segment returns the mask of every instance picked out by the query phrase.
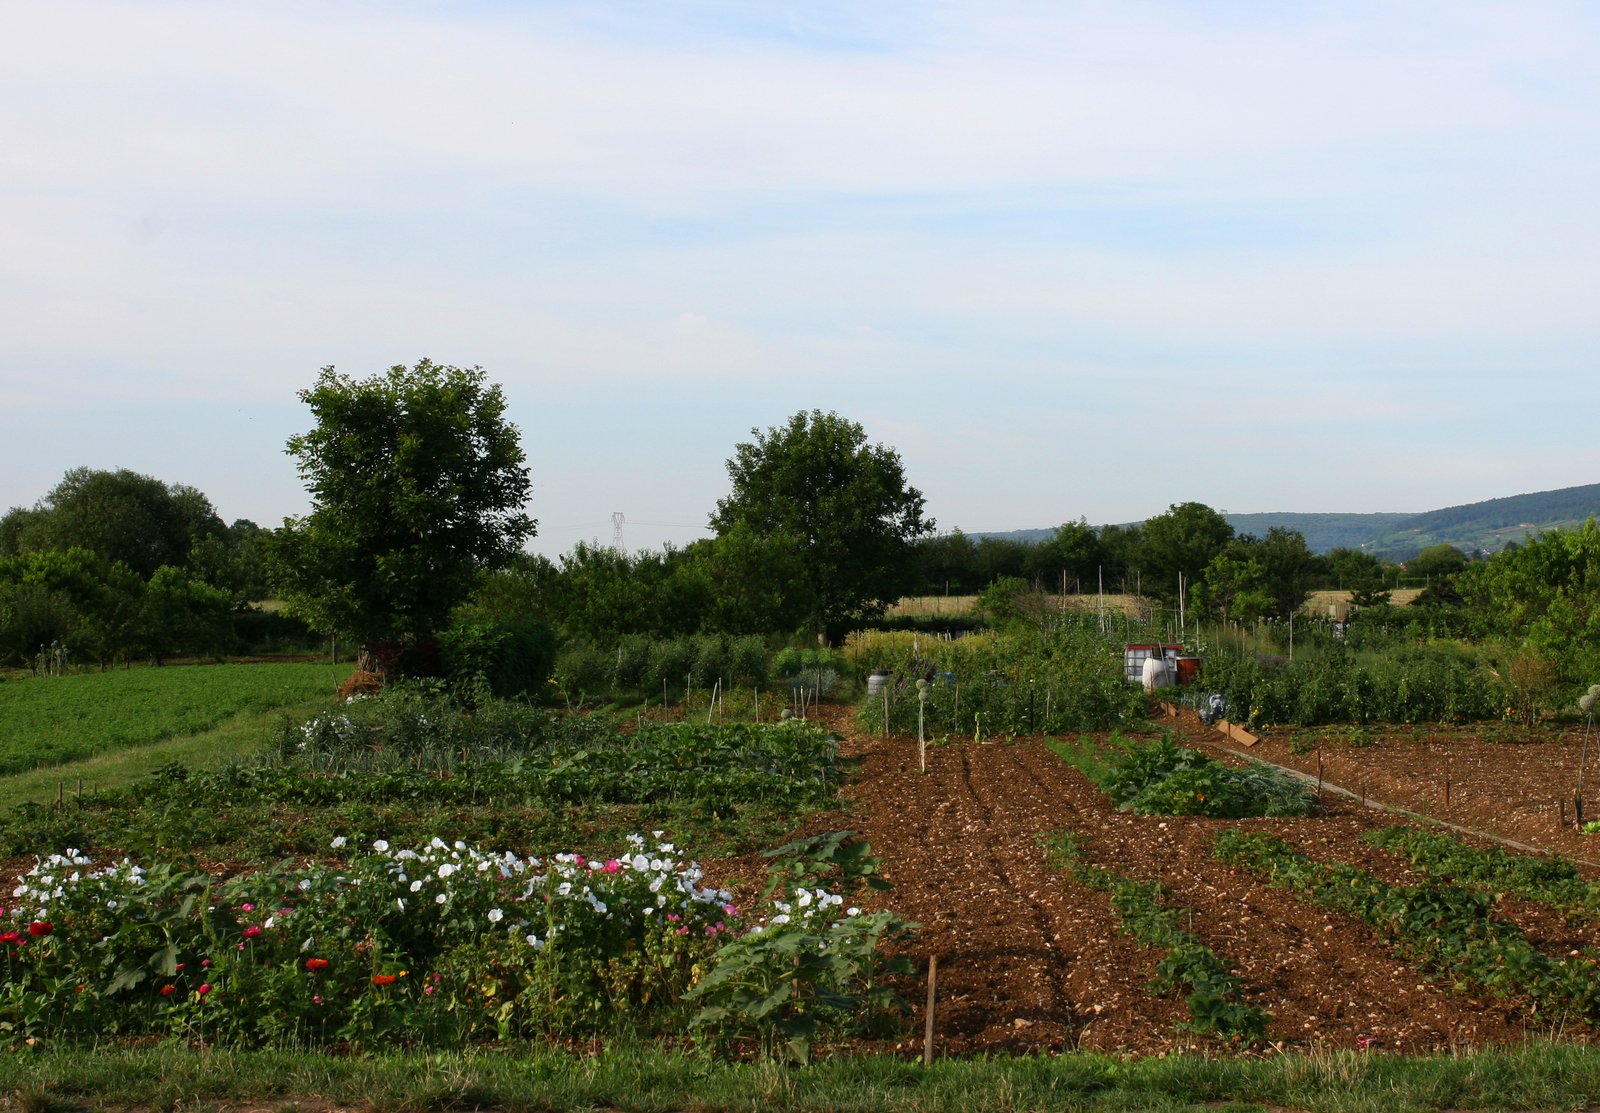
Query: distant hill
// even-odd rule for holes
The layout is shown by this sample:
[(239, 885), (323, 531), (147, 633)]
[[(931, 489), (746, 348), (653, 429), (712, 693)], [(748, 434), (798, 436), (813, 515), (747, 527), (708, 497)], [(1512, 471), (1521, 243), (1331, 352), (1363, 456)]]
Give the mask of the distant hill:
[[(1265, 535), (1273, 526), (1300, 531), (1309, 548), (1318, 554), (1337, 547), (1362, 548), (1388, 560), (1404, 560), (1435, 544), (1451, 544), (1468, 551), (1498, 552), (1508, 541), (1520, 541), (1544, 531), (1581, 525), (1590, 515), (1600, 516), (1600, 483), (1507, 497), (1415, 514), (1387, 513), (1254, 513), (1225, 515), (1237, 534)], [(1050, 538), (1053, 528), (972, 534), (973, 538), (994, 537), (1034, 543)]]

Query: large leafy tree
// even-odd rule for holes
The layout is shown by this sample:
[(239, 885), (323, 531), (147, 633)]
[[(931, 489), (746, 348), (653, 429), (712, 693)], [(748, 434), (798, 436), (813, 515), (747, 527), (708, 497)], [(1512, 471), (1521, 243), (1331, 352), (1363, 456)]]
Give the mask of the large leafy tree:
[(861, 426), (834, 413), (797, 412), (783, 425), (763, 431), (752, 429), (752, 441), (738, 444), (727, 466), (733, 490), (719, 503), (709, 522), (719, 538), (732, 538), (739, 526), (759, 536), (780, 539), (798, 558), (800, 577), (795, 589), (807, 602), (806, 620), (811, 628), (834, 636), (855, 620), (878, 613), (899, 596), (913, 574), (909, 559), (911, 541), (932, 531), (933, 523), (923, 518), (924, 495), (907, 483), (902, 462), (895, 450), (869, 443)]
[(1187, 502), (1171, 505), (1166, 513), (1148, 519), (1143, 526), (1139, 557), (1143, 590), (1166, 600), (1177, 600), (1181, 574), (1184, 585), (1193, 584), (1233, 537), (1233, 528), (1220, 513), (1201, 503)]
[(91, 551), (108, 565), (119, 560), (146, 579), (162, 566), (188, 567), (193, 546), (206, 538), (225, 539), (228, 531), (207, 497), (200, 490), (181, 484), (171, 484), (125, 469), (107, 471), (82, 467), (71, 470), (32, 510), (13, 509), (0, 523), (0, 552), (18, 553), (81, 548)]
[(516, 426), (506, 421), (504, 397), (479, 368), (461, 369), (424, 360), (412, 367), (397, 365), (385, 373), (357, 381), (325, 367), (315, 385), (299, 393), (317, 420), (313, 430), (290, 438), (287, 446), (314, 501), (310, 515), (286, 520), (273, 545), (280, 576), (291, 606), (316, 629), (355, 637), (378, 664), (412, 647), (424, 647), (446, 623), (451, 609), (466, 598), (481, 572), (510, 562), (537, 525), (524, 511), (531, 486)]
[(1563, 681), (1588, 682), (1600, 674), (1600, 523), (1592, 516), (1580, 528), (1552, 530), (1482, 562), (1469, 564), (1456, 576), (1456, 585), (1477, 631), (1515, 645), (1522, 644), (1555, 663)]

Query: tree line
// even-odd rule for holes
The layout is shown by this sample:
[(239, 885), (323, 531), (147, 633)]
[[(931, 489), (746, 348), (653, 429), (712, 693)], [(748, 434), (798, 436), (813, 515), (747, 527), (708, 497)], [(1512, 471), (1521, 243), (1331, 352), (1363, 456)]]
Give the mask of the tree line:
[[(314, 426), (286, 444), (313, 500), (311, 512), (270, 530), (242, 520), (226, 526), (203, 492), (130, 472), (75, 469), (31, 508), (14, 508), (0, 520), (0, 662), (23, 665), (59, 651), (92, 662), (222, 653), (238, 642), (238, 624), (261, 599), (280, 599), (306, 628), (362, 645), (372, 668), (437, 673), (454, 663), (484, 673), (497, 661), (546, 657), (553, 641), (611, 643), (625, 635), (672, 637), (706, 633), (831, 640), (876, 620), (903, 594), (983, 594), (992, 605), (1034, 592), (1136, 592), (1205, 617), (1234, 621), (1289, 618), (1317, 586), (1345, 587), (1357, 607), (1383, 607), (1400, 570), (1356, 549), (1314, 554), (1293, 529), (1237, 535), (1222, 514), (1199, 502), (1180, 503), (1138, 525), (1091, 527), (1083, 518), (1066, 522), (1040, 543), (937, 532), (896, 451), (870, 442), (862, 426), (835, 413), (805, 410), (735, 446), (727, 462), (729, 491), (707, 515), (713, 536), (690, 545), (633, 553), (584, 542), (555, 560), (524, 551), (538, 524), (527, 512), (532, 486), (516, 427), (506, 420), (504, 394), (481, 372), (423, 361), (360, 380), (328, 368), (301, 394)], [(1549, 554), (1573, 539), (1562, 534), (1476, 564), (1447, 544), (1422, 552), (1404, 571), (1431, 584), (1426, 602), (1459, 626), (1500, 630), (1520, 615), (1547, 645), (1587, 631), (1600, 591), (1600, 559), (1583, 546), (1559, 560)], [(1536, 593), (1540, 575), (1583, 587), (1538, 604), (1507, 606), (1508, 592)]]

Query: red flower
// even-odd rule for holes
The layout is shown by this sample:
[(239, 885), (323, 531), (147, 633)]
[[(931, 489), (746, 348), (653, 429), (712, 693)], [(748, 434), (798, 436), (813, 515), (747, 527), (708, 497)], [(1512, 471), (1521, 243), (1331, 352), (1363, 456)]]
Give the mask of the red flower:
[(254, 938), (260, 935), (262, 930), (260, 926), (256, 925), (251, 925), (244, 928), (243, 932), (244, 938)]
[(161, 996), (170, 996), (176, 991), (176, 987), (170, 983), (161, 987), (160, 992)]
[(325, 969), (330, 965), (330, 961), (324, 958), (313, 957), (306, 960), (306, 968), (311, 971), (319, 971)]
[(0, 943), (7, 944), (15, 944), (20, 940), (20, 936), (19, 932), (13, 930), (0, 933)]
[(54, 929), (53, 925), (46, 921), (34, 921), (29, 924), (28, 931), (30, 936), (37, 937), (47, 936), (53, 933)]
[(197, 992), (200, 996), (205, 996), (211, 991), (212, 987), (208, 982), (207, 984), (203, 984), (198, 987)]
[(372, 983), (379, 986), (385, 986), (393, 984), (397, 980), (395, 975), (379, 974), (372, 977)]

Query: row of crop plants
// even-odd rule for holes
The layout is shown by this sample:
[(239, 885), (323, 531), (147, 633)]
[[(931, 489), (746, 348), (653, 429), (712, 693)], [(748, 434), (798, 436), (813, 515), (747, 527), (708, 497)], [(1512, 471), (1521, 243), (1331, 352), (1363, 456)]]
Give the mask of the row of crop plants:
[(1147, 711), (1141, 690), (1124, 679), (1121, 644), (1104, 635), (1086, 616), (1072, 616), (1048, 627), (1015, 632), (976, 634), (952, 640), (900, 632), (866, 632), (850, 636), (843, 652), (859, 675), (879, 674), (878, 690), (863, 697), (857, 718), (863, 728), (877, 733), (984, 736), (1105, 730), (1143, 718)]

